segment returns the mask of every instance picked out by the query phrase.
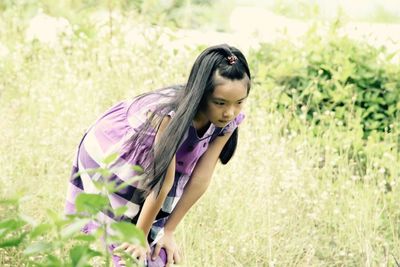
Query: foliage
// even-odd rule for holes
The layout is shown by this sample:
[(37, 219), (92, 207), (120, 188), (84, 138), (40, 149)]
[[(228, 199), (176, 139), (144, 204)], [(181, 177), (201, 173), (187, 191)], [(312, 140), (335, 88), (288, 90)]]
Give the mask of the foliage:
[(0, 4), (0, 11), (6, 12), (15, 9), (19, 10), (21, 19), (27, 19), (31, 17), (36, 13), (40, 11), (55, 17), (62, 17), (67, 19), (76, 26), (79, 30), (91, 35), (94, 34), (93, 29), (94, 23), (89, 19), (94, 15), (99, 15), (105, 18), (102, 22), (110, 25), (118, 23), (118, 19), (114, 18), (116, 13), (125, 15), (138, 22), (142, 23), (144, 22), (150, 25), (161, 25), (173, 27), (199, 27), (212, 18), (208, 14), (212, 10), (212, 6), (218, 3), (218, 1), (205, 1), (183, 0), (173, 1), (151, 0), (147, 1), (141, 0), (123, 0), (125, 1), (110, 0), (92, 1), (94, 0), (76, 1), (58, 1), (40, 0), (36, 1), (26, 0), (19, 0), (17, 1), (2, 1)]
[(264, 44), (255, 54), (253, 64), (256, 68), (256, 77), (261, 84), (268, 82), (279, 88), (280, 92), (278, 97), (277, 108), (283, 112), (293, 108), (298, 115), (306, 116), (307, 120), (318, 124), (322, 123), (318, 116), (332, 112), (335, 118), (345, 124), (353, 117), (359, 117), (362, 124), (364, 139), (372, 133), (382, 133), (394, 131), (398, 126), (400, 103), (400, 67), (391, 61), (397, 53), (387, 53), (384, 47), (376, 48), (370, 45), (352, 40), (345, 36), (340, 36), (333, 27), (328, 35), (318, 35), (315, 28), (308, 33), (300, 43), (282, 41), (277, 44)]
[[(39, 223), (19, 212), (21, 198), (7, 199), (1, 201), (10, 210), (15, 210), (11, 215), (0, 221), (0, 249), (10, 250), (15, 247), (22, 251), (22, 262), (35, 266), (72, 266), (92, 266), (94, 261), (100, 262), (105, 266), (112, 266), (109, 246), (113, 244), (121, 244), (125, 242), (147, 246), (143, 232), (130, 222), (118, 221), (107, 223), (96, 216), (101, 212), (111, 213), (118, 217), (126, 211), (126, 207), (113, 209), (106, 195), (116, 189), (115, 184), (105, 182), (94, 184), (102, 193), (96, 194), (82, 193), (78, 195), (75, 202), (76, 214), (63, 216), (49, 209), (47, 211), (49, 221)], [(89, 223), (99, 225), (95, 231), (83, 233), (84, 229)], [(127, 255), (122, 254), (128, 266), (139, 264)], [(103, 174), (108, 171), (108, 167), (92, 170)], [(101, 249), (93, 248), (98, 240), (102, 240)], [(111, 161), (114, 155), (110, 155), (103, 161)], [(118, 185), (118, 189), (124, 188)]]
[[(263, 45), (247, 55), (254, 77), (253, 86), (245, 107), (246, 119), (241, 125), (238, 151), (228, 166), (218, 167), (208, 191), (180, 225), (176, 234), (185, 256), (185, 265), (193, 266), (393, 266), (400, 255), (399, 168), (399, 138), (397, 121), (386, 133), (370, 131), (367, 139), (361, 111), (355, 113), (356, 103), (346, 98), (361, 90), (358, 86), (364, 83), (380, 92), (398, 71), (397, 66), (384, 61), (387, 52), (344, 38), (333, 31), (321, 37), (316, 30), (303, 39), (289, 40)], [(62, 210), (70, 168), (78, 141), (87, 127), (110, 105), (143, 92), (173, 83), (184, 82), (192, 62), (204, 46), (174, 46), (174, 35), (166, 28), (148, 27), (150, 23), (138, 24), (131, 12), (118, 12), (120, 1), (1, 1), (0, 5), (10, 3), (0, 17), (0, 134), (0, 174), (0, 191), (3, 201), (0, 206), (0, 266), (46, 265), (69, 266), (83, 264), (104, 265), (107, 260), (107, 251), (100, 237), (104, 235), (104, 227), (89, 235), (83, 235), (79, 230), (88, 218), (83, 216), (62, 218), (58, 215)], [(55, 45), (38, 40), (26, 40), (25, 33), (29, 20), (40, 7), (47, 14), (68, 18), (72, 32), (57, 36)], [(106, 202), (102, 196), (82, 195), (79, 200), (82, 211), (100, 210)], [(358, 75), (348, 74), (354, 80), (345, 81), (341, 61)], [(364, 72), (377, 72), (381, 87), (377, 86)], [(126, 224), (120, 224), (116, 238), (127, 235)], [(106, 19), (99, 22), (90, 15), (103, 14), (105, 9)], [(11, 199), (14, 191), (24, 189), (19, 198)], [(348, 113), (340, 111), (339, 101), (345, 108), (353, 106)], [(81, 3), (100, 3), (83, 9)], [(360, 94), (360, 102), (371, 98)], [(128, 230), (134, 239), (137, 232), (133, 229)], [(130, 40), (129, 30), (134, 30), (134, 39)], [(377, 59), (377, 66), (370, 61), (370, 56)], [(310, 96), (310, 102), (303, 102), (306, 94)], [(103, 190), (110, 190), (114, 185), (106, 185)], [(107, 176), (108, 170), (101, 169), (102, 175)], [(328, 100), (328, 92), (336, 99)], [(341, 120), (338, 114), (347, 114)], [(118, 215), (122, 210), (113, 211)]]
[(380, 3), (376, 5), (376, 6), (372, 14), (371, 15), (364, 18), (365, 21), (380, 23), (400, 23), (400, 17), (397, 11), (395, 10), (391, 10)]
[[(397, 158), (400, 149), (399, 124), (400, 115), (398, 111), (400, 107), (400, 70), (399, 65), (392, 62), (397, 53), (387, 53), (384, 47), (376, 48), (364, 43), (360, 43), (338, 33), (337, 25), (332, 25), (327, 34), (320, 34), (320, 28), (314, 27), (301, 39), (295, 41), (281, 40), (273, 44), (264, 44), (250, 55), (251, 64), (254, 68), (254, 83), (265, 89), (257, 93), (260, 103), (258, 108), (277, 111), (283, 116), (281, 134), (290, 138), (301, 138), (312, 139), (315, 144), (319, 146), (315, 175), (321, 179), (331, 176), (334, 181), (341, 164), (336, 159), (332, 161), (332, 151), (347, 162), (346, 168), (349, 176), (359, 181), (368, 183), (371, 179), (386, 192), (392, 191), (392, 185), (396, 182), (399, 172), (393, 165), (393, 160)], [(380, 175), (371, 177), (374, 168)], [(330, 175), (325, 172), (329, 169)]]
[(317, 17), (320, 15), (320, 8), (317, 3), (301, 0), (296, 2), (284, 0), (275, 0), (272, 5), (272, 9), (274, 13), (282, 15), (287, 17), (301, 19), (307, 19)]
[[(330, 16), (335, 16), (339, 15), (342, 17), (352, 21), (362, 21), (376, 23), (393, 23), (395, 24), (400, 22), (400, 17), (397, 9), (392, 10), (391, 7), (394, 3), (389, 3), (373, 1), (366, 1), (358, 3), (349, 1), (349, 3), (336, 3), (328, 4), (320, 1), (308, 1), (300, 0), (295, 2), (288, 0), (276, 0), (269, 4), (274, 13), (279, 14), (286, 17), (306, 20), (311, 19), (318, 19), (323, 20), (330, 19)], [(363, 8), (358, 10), (354, 7), (363, 4)]]

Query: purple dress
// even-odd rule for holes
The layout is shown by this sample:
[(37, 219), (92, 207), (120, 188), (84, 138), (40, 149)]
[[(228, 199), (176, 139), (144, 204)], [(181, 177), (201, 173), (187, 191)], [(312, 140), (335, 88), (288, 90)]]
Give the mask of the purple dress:
[[(85, 172), (85, 170), (105, 167), (104, 160), (110, 154), (118, 153), (118, 157), (115, 161), (108, 165), (112, 174), (108, 179), (118, 184), (137, 176), (133, 167), (136, 165), (143, 166), (148, 158), (147, 156), (154, 143), (156, 129), (151, 129), (147, 132), (145, 141), (132, 152), (126, 142), (146, 121), (149, 114), (153, 112), (156, 106), (169, 100), (162, 95), (154, 93), (135, 101), (135, 99), (118, 103), (102, 115), (85, 133), (78, 147), (68, 189), (65, 212), (72, 215), (75, 211), (75, 198), (80, 192), (93, 193), (99, 193), (93, 182), (103, 178), (97, 173), (93, 174)], [(174, 183), (151, 229), (148, 239), (153, 241), (163, 227), (173, 209), (179, 200), (188, 181), (199, 159), (207, 149), (209, 144), (218, 136), (232, 131), (241, 123), (245, 114), (241, 113), (223, 129), (211, 124), (202, 137), (198, 135), (196, 129), (191, 125), (187, 131), (183, 143), (178, 149), (176, 155), (176, 170)], [(122, 206), (126, 206), (127, 210), (124, 215), (117, 218), (110, 214), (100, 213), (98, 217), (101, 221), (111, 222), (117, 220), (124, 220), (136, 223), (144, 200), (142, 196), (144, 185), (142, 181), (138, 180), (122, 190), (108, 195), (111, 206), (115, 209)], [(172, 117), (175, 115), (173, 111), (166, 114)], [(96, 225), (87, 227), (92, 229)]]

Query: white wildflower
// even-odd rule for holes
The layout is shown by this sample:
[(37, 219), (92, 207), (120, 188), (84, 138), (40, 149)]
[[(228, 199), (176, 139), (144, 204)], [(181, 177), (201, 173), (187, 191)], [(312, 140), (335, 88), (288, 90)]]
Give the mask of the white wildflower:
[(0, 58), (5, 58), (9, 53), (9, 49), (4, 45), (0, 43)]
[(337, 208), (336, 207), (333, 211), (334, 214), (337, 215), (340, 213), (340, 210)]
[(34, 17), (30, 20), (29, 25), (25, 33), (25, 37), (26, 41), (31, 42), (29, 41), (37, 40), (43, 43), (47, 44), (51, 46), (56, 46), (60, 41), (60, 37), (63, 35), (69, 36), (73, 34), (72, 28), (69, 22), (64, 18), (55, 18), (50, 16), (43, 13), (39, 13)]

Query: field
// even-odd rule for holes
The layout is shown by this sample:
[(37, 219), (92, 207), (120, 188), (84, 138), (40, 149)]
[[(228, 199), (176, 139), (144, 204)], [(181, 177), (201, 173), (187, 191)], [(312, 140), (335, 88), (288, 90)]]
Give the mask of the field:
[[(278, 104), (280, 88), (268, 74), (272, 66), (287, 66), (292, 64), (290, 55), (270, 64), (264, 61), (263, 54), (269, 46), (279, 51), (280, 44), (271, 44), (246, 52), (255, 78), (246, 107), (246, 119), (240, 129), (239, 147), (233, 160), (226, 166), (218, 166), (209, 190), (201, 200), (190, 212), (178, 228), (177, 239), (184, 253), (184, 266), (399, 266), (400, 258), (399, 161), (399, 115), (389, 118), (393, 121), (382, 133), (373, 132), (367, 137), (363, 132), (360, 113), (346, 113), (344, 122), (332, 112), (325, 111), (318, 115), (319, 124), (300, 115), (291, 101), (286, 111)], [(31, 40), (27, 31), (29, 24), (18, 22), (24, 9), (15, 7), (4, 10), (0, 23), (0, 196), (3, 200), (18, 196), (22, 197), (19, 211), (13, 210), (4, 204), (0, 208), (0, 220), (22, 215), (38, 223), (49, 221), (48, 209), (62, 215), (67, 185), (75, 149), (84, 131), (103, 111), (116, 102), (165, 85), (183, 83), (195, 58), (204, 46), (174, 47), (175, 37), (166, 29), (132, 22), (126, 14), (110, 20), (107, 12), (97, 14), (96, 22), (88, 26), (79, 20), (80, 27), (69, 26), (59, 21), (55, 40)], [(26, 243), (21, 243), (19, 247), (0, 249), (0, 266), (28, 266), (22, 252)], [(400, 73), (393, 65), (384, 65), (390, 75), (394, 76)], [(399, 90), (398, 78), (394, 78), (394, 90)]]

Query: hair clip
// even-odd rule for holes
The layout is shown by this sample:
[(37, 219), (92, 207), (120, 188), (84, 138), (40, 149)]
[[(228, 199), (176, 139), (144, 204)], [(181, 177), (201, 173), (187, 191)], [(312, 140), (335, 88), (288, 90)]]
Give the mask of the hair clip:
[(232, 65), (236, 63), (238, 59), (235, 55), (232, 55), (227, 57), (228, 64)]

